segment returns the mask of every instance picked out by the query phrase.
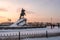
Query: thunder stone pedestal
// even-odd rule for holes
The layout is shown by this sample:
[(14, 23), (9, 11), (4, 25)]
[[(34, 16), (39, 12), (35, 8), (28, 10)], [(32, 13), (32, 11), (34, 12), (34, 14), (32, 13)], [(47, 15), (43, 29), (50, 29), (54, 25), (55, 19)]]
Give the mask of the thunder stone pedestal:
[(28, 19), (24, 18), (22, 18), (18, 20), (13, 24), (9, 26), (12, 27), (19, 27), (17, 26), (21, 27), (25, 25), (26, 25), (26, 20)]

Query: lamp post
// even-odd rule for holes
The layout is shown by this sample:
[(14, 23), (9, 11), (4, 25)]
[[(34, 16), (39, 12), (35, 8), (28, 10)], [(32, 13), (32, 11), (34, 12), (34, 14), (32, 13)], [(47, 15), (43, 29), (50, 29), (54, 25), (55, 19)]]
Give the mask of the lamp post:
[(51, 30), (53, 28), (53, 24), (52, 17), (51, 18)]

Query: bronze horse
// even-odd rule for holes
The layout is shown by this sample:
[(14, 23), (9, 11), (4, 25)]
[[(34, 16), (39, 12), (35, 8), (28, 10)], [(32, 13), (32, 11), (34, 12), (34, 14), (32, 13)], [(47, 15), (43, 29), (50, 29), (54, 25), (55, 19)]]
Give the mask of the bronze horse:
[(24, 19), (25, 12), (26, 11), (22, 8), (20, 16), (20, 20), (23, 16)]

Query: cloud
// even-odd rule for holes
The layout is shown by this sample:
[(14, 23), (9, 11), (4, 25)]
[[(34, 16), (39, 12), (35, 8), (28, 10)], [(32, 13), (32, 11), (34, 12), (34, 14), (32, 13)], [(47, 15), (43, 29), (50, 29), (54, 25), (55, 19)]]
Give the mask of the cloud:
[(4, 8), (0, 8), (0, 11), (9, 11)]
[(4, 18), (6, 17), (0, 16), (0, 18)]

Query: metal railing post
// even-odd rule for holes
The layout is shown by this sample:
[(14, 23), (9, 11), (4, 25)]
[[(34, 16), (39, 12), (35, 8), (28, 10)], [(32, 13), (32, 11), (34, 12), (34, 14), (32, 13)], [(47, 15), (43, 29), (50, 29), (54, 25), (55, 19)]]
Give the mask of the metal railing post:
[(20, 31), (19, 33), (19, 40), (20, 40)]

